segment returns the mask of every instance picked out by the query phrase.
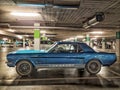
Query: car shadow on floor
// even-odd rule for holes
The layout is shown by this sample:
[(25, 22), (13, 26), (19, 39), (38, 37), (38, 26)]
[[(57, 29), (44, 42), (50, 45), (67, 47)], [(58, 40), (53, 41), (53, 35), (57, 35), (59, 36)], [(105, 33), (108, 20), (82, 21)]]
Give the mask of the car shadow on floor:
[(97, 75), (91, 75), (86, 72), (87, 71), (79, 70), (75, 70), (71, 69), (73, 70), (69, 69), (70, 70), (56, 69), (57, 70), (53, 69), (46, 69), (42, 70), (39, 70), (35, 73), (30, 76), (26, 76), (22, 77), (18, 76), (11, 85), (72, 85), (70, 84), (75, 85), (83, 85), (98, 87), (120, 87), (114, 83), (115, 82), (109, 81), (108, 80), (101, 77), (101, 78)]
[[(115, 88), (113, 87), (117, 88), (120, 87), (120, 85), (116, 84), (113, 80), (107, 79), (102, 77), (102, 74), (92, 75), (91, 75), (87, 72), (85, 70), (69, 69), (60, 69), (56, 68), (58, 69), (41, 69), (29, 76), (25, 76), (23, 77), (22, 75), (22, 77), (18, 75), (16, 75), (16, 78), (12, 80), (13, 79), (8, 80), (10, 79), (6, 80), (4, 77), (2, 80), (2, 84), (0, 86), (2, 85), (3, 86), (9, 85), (10, 86), (18, 86), (39, 85), (83, 85), (93, 87), (102, 87), (109, 88), (107, 87)], [(8, 82), (11, 81), (11, 83)], [(119, 81), (118, 84), (120, 81), (120, 79)], [(111, 74), (110, 72), (109, 74)]]

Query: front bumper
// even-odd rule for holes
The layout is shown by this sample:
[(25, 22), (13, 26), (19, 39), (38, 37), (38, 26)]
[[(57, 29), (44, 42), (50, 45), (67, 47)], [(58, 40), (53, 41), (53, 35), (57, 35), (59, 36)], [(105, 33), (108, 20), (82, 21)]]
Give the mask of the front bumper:
[(7, 66), (12, 67), (16, 66), (15, 65), (14, 62), (7, 62), (9, 61), (6, 62)]

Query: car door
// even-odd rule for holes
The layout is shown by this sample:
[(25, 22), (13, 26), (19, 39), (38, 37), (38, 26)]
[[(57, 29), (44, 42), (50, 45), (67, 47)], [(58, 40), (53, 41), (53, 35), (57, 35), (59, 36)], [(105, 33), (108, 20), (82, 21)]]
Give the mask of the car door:
[(64, 66), (67, 67), (76, 66), (74, 65), (82, 64), (84, 60), (84, 56), (83, 58), (82, 53), (78, 53), (78, 52), (77, 48), (78, 50), (78, 45), (76, 44), (60, 44), (56, 46), (51, 52), (47, 53), (46, 60), (46, 64), (50, 64), (55, 65), (59, 67), (59, 66), (64, 67)]

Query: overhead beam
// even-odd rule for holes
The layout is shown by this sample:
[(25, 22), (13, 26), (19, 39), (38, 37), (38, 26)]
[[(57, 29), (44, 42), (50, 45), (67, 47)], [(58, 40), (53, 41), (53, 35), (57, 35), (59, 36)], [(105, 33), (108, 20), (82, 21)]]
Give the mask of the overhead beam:
[[(84, 28), (77, 28), (65, 27), (51, 27), (41, 26), (36, 28), (43, 29), (63, 29), (76, 30), (80, 30)], [(10, 26), (10, 28), (18, 28), (31, 29), (29, 28), (33, 29), (36, 27), (32, 26)]]
[[(43, 29), (54, 29), (58, 30), (56, 29), (65, 30), (78, 30), (82, 31), (80, 30), (85, 31), (89, 31), (98, 30), (102, 30), (100, 29), (107, 31), (111, 30), (115, 29), (113, 30), (119, 31), (119, 29), (117, 28), (90, 28), (88, 29), (80, 28), (66, 27), (51, 27), (45, 26), (41, 26), (36, 28)], [(36, 27), (32, 26), (9, 26), (10, 28), (19, 29), (34, 29)]]
[(0, 35), (2, 35), (14, 37), (19, 38), (20, 35), (15, 35), (17, 34), (7, 32), (0, 29)]

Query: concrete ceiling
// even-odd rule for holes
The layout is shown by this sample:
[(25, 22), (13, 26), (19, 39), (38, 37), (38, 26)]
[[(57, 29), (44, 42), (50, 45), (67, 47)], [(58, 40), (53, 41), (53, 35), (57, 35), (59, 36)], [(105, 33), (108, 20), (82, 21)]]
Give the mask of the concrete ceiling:
[[(115, 32), (118, 31), (119, 31), (120, 25), (120, 0), (0, 0), (0, 26), (2, 30), (7, 31), (8, 28), (14, 29), (17, 31), (13, 33), (15, 34), (26, 35), (32, 35), (33, 37), (33, 27), (35, 22), (40, 23), (40, 26), (42, 30), (46, 30), (46, 34), (55, 40), (61, 40), (75, 36), (80, 35), (84, 35), (90, 31), (94, 30), (95, 31), (101, 30), (107, 32), (106, 34), (103, 34), (103, 37), (107, 36), (105, 35), (109, 36), (113, 33), (115, 37)], [(96, 12), (103, 12), (105, 15), (105, 20), (96, 25), (91, 27), (88, 29), (87, 30), (83, 28), (83, 22), (87, 20), (91, 17), (95, 15)], [(14, 11), (21, 12), (36, 12), (40, 14), (40, 16), (34, 17), (24, 17), (12, 16), (10, 13)]]

